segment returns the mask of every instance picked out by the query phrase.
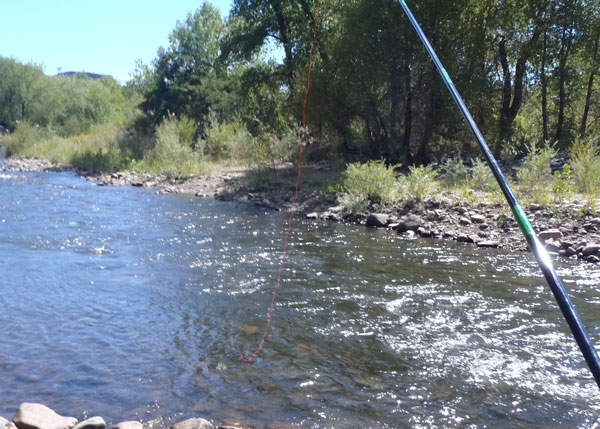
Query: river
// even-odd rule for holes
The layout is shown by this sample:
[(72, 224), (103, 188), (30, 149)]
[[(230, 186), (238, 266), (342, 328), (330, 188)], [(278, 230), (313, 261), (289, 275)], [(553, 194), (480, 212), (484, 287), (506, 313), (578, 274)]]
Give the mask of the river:
[[(86, 416), (101, 415), (113, 423), (128, 419), (149, 420), (162, 415), (167, 423), (198, 415), (219, 422), (229, 418), (259, 427), (275, 422), (312, 427), (466, 427), (470, 426), (591, 427), (598, 422), (600, 394), (532, 257), (439, 240), (407, 239), (390, 232), (332, 223), (295, 222), (285, 273), (265, 349), (255, 361), (244, 364), (237, 351), (252, 352), (260, 339), (279, 264), (287, 215), (208, 199), (156, 194), (151, 188), (99, 187), (70, 173), (0, 173), (0, 415), (10, 418), (21, 401), (42, 402), (64, 415)], [(566, 261), (558, 269), (595, 343), (600, 343), (600, 269)]]

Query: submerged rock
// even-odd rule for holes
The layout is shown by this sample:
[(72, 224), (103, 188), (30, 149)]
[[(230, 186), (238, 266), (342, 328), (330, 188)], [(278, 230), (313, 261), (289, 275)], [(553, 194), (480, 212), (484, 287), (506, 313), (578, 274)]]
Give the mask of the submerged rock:
[(41, 404), (35, 403), (27, 403), (25, 402), (20, 405), (13, 419), (13, 421), (18, 428), (19, 429), (72, 429), (78, 422), (76, 418), (72, 417), (64, 417), (59, 415), (51, 409)]
[(175, 424), (169, 429), (214, 429), (214, 426), (208, 421), (204, 419), (200, 418), (191, 418)]
[(125, 421), (119, 423), (114, 426), (113, 425), (113, 429), (143, 429), (143, 424), (137, 421)]

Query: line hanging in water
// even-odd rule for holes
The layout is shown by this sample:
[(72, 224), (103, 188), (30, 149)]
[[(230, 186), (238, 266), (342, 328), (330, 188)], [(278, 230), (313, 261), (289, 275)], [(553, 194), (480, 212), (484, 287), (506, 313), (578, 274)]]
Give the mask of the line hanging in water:
[(306, 139), (306, 114), (310, 90), (314, 51), (317, 38), (317, 34), (321, 4), (321, 0), (319, 0), (317, 6), (312, 40), (310, 52), (307, 82), (303, 106), (302, 121), (302, 126), (299, 144), (299, 153), (297, 163), (298, 171), (295, 188), (295, 194), (292, 203), (284, 245), (276, 283), (273, 293), (271, 302), (267, 316), (264, 331), (258, 346), (254, 352), (250, 355), (245, 355), (240, 348), (239, 353), (243, 361), (249, 362), (255, 358), (260, 352), (264, 346), (271, 323), (278, 290), (279, 290), (287, 256), (287, 251), (292, 228), (293, 219), (295, 214), (299, 191), (299, 187), (302, 171), (301, 165), (303, 157), (304, 144)]

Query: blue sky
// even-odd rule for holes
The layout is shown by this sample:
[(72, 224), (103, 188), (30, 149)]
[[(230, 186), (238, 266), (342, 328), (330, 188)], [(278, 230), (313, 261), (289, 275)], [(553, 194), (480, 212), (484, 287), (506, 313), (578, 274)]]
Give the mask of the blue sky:
[[(26, 63), (33, 62), (43, 64), (46, 74), (55, 75), (59, 67), (64, 71), (85, 71), (112, 75), (123, 83), (129, 79), (129, 73), (133, 72), (136, 60), (141, 59), (147, 64), (154, 58), (158, 47), (168, 45), (168, 36), (175, 26), (177, 20), (184, 20), (188, 12), (196, 10), (202, 4), (202, 0), (168, 0), (164, 1), (142, 0), (104, 0), (100, 1), (78, 0), (6, 0), (0, 7), (0, 56), (11, 57)], [(222, 15), (226, 16), (231, 6), (232, 0), (211, 0), (210, 2), (221, 10)]]

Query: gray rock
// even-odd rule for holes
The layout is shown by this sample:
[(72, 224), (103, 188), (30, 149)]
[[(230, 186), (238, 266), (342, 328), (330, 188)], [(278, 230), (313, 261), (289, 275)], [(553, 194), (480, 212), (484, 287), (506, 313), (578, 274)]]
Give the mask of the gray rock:
[(562, 233), (557, 229), (552, 228), (554, 229), (548, 229), (539, 233), (538, 237), (541, 241), (545, 241), (551, 239), (556, 240), (554, 239), (558, 239), (562, 237)]
[(175, 424), (169, 429), (214, 429), (214, 426), (208, 421), (204, 419), (200, 418), (192, 418)]
[(600, 257), (593, 255), (591, 255), (585, 258), (587, 262), (596, 263), (600, 262)]
[(479, 247), (492, 248), (496, 248), (501, 244), (497, 241), (491, 240), (484, 240), (486, 241), (481, 241), (477, 243), (478, 248)]
[(588, 244), (588, 245), (584, 247), (581, 251), (582, 252), (584, 257), (590, 256), (599, 253), (600, 249), (600, 245), (596, 244)]
[(306, 219), (318, 219), (318, 217), (319, 217), (317, 212), (312, 212), (306, 215)]
[(456, 238), (457, 241), (460, 242), (468, 242), (469, 239), (467, 235), (465, 234), (459, 234)]
[(532, 211), (540, 210), (541, 208), (540, 204), (535, 203), (531, 203), (529, 206), (529, 209)]
[(1, 416), (0, 417), (0, 429), (5, 427), (9, 422), (8, 420)]
[(480, 239), (478, 235), (474, 234), (468, 236), (468, 242), (471, 243), (477, 243)]
[(469, 219), (465, 217), (461, 217), (459, 220), (459, 223), (462, 225), (470, 225), (473, 223)]
[(73, 429), (103, 429), (107, 426), (105, 421), (102, 417), (98, 416), (94, 416), (94, 417), (89, 418), (77, 424)]
[(600, 226), (600, 218), (594, 218), (590, 220), (590, 224), (591, 223), (595, 225)]
[(548, 252), (558, 252), (560, 251), (562, 247), (560, 243), (559, 242), (552, 239), (550, 239), (546, 241), (545, 246)]
[(403, 233), (407, 238), (411, 239), (415, 238), (416, 234), (414, 230), (408, 230)]
[(470, 216), (470, 219), (473, 223), (478, 224), (484, 224), (486, 219), (485, 216), (478, 214), (474, 214)]
[(577, 250), (571, 246), (566, 249), (566, 251), (568, 256), (571, 256), (577, 254)]
[(113, 426), (113, 429), (143, 429), (143, 424), (137, 421), (125, 421), (117, 424)]
[(421, 221), (419, 218), (413, 217), (411, 214), (411, 216), (399, 220), (397, 230), (401, 233), (405, 232), (410, 230), (415, 231), (420, 227)]
[(371, 213), (367, 218), (366, 222), (366, 226), (377, 227), (385, 227), (390, 217), (386, 214), (378, 213)]
[(72, 429), (78, 422), (76, 418), (72, 417), (64, 417), (59, 415), (49, 408), (41, 404), (35, 403), (29, 403), (25, 402), (20, 405), (13, 419), (14, 422), (18, 429)]
[(479, 226), (480, 230), (484, 231), (485, 230), (489, 229), (489, 225), (485, 223), (484, 223)]
[(430, 237), (433, 235), (431, 230), (427, 229), (423, 227), (419, 227), (417, 230), (417, 234), (421, 236), (422, 237)]

